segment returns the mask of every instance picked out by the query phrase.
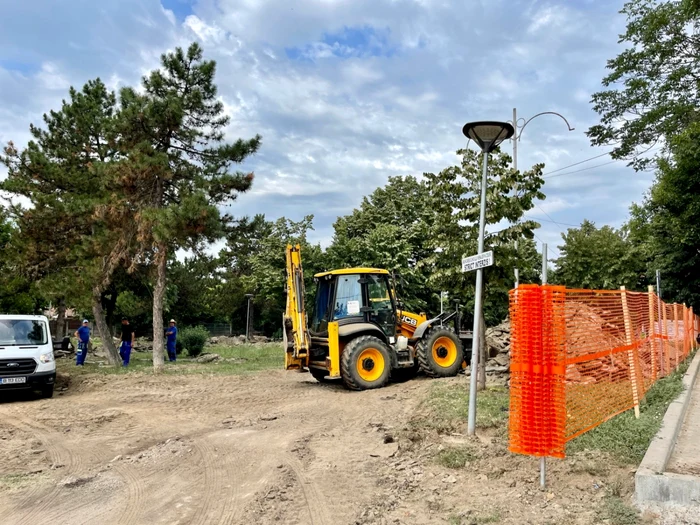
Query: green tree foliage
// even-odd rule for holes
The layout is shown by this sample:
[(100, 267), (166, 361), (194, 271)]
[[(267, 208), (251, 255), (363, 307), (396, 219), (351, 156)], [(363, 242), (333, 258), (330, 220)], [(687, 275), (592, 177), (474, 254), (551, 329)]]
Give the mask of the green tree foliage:
[(330, 268), (337, 268), (359, 266), (384, 268), (400, 276), (400, 292), (408, 310), (423, 311), (435, 306), (436, 300), (427, 285), (427, 275), (418, 268), (418, 263), (430, 254), (429, 228), (433, 221), (434, 212), (430, 205), (430, 189), (414, 176), (401, 177), (390, 177), (386, 185), (376, 189), (371, 195), (364, 197), (360, 207), (347, 216), (339, 217), (334, 224), (334, 238), (327, 251), (326, 265)]
[(613, 158), (632, 158), (636, 168), (643, 168), (649, 162), (635, 156), (661, 141), (676, 136), (691, 124), (699, 120), (700, 93), (698, 89), (700, 74), (700, 3), (696, 0), (633, 0), (626, 3), (621, 13), (627, 16), (628, 24), (625, 32), (620, 38), (620, 43), (626, 44), (626, 49), (606, 64), (610, 72), (602, 81), (607, 89), (593, 95), (594, 108), (601, 116), (601, 123), (590, 128), (588, 134), (594, 145), (614, 145)]
[(204, 254), (198, 254), (195, 256), (187, 257), (182, 261), (172, 261), (168, 267), (168, 288), (171, 298), (166, 317), (175, 318), (180, 325), (193, 326), (199, 323), (207, 323), (222, 320), (229, 321), (228, 316), (220, 314), (218, 310), (219, 278), (218, 258)]
[[(494, 251), (495, 266), (485, 270), (484, 303), (484, 314), (487, 324), (499, 323), (508, 313), (508, 290), (513, 287), (515, 266), (520, 267), (520, 282), (538, 282), (540, 265), (532, 238), (539, 223), (524, 219), (524, 213), (534, 207), (534, 200), (546, 198), (540, 189), (544, 182), (542, 175), (543, 164), (539, 164), (526, 171), (515, 171), (510, 166), (512, 157), (498, 150), (490, 155), (487, 188), (486, 227), (484, 249)], [(428, 276), (428, 283), (436, 290), (448, 290), (468, 311), (472, 310), (475, 290), (475, 272), (461, 273), (461, 257), (477, 254), (482, 170), (482, 156), (471, 150), (460, 150), (456, 153), (461, 156), (460, 164), (446, 169), (437, 174), (425, 174), (425, 182), (430, 192), (430, 206), (435, 216), (429, 230), (431, 253), (419, 265)], [(519, 253), (515, 252), (515, 240), (520, 240)]]
[(656, 179), (647, 198), (642, 206), (633, 206), (630, 225), (637, 250), (648, 263), (647, 271), (651, 281), (657, 268), (662, 273), (662, 293), (664, 300), (685, 303), (700, 310), (700, 275), (697, 270), (700, 266), (700, 169), (700, 123), (694, 123), (683, 133), (672, 140), (669, 147), (673, 160), (660, 160)]
[(579, 228), (571, 228), (561, 235), (565, 243), (558, 247), (561, 256), (556, 260), (557, 268), (550, 277), (550, 282), (574, 288), (599, 289), (618, 289), (623, 285), (632, 290), (641, 289), (645, 283), (645, 262), (637, 258), (635, 249), (626, 228), (618, 230), (606, 225), (598, 229), (591, 221), (585, 220)]
[[(260, 146), (259, 135), (249, 140), (225, 141), (225, 131), (230, 119), (226, 116), (214, 82), (216, 66), (214, 61), (205, 61), (199, 44), (194, 43), (185, 52), (180, 48), (161, 57), (162, 67), (143, 79), (143, 94), (130, 87), (120, 90), (122, 109), (119, 124), (122, 150), (129, 154), (119, 167), (119, 180), (136, 221), (136, 236), (156, 269), (153, 296), (153, 330), (155, 334), (163, 333), (163, 306), (166, 288), (166, 269), (169, 254), (182, 247), (195, 249), (205, 242), (212, 242), (223, 234), (223, 225), (231, 219), (220, 214), (218, 206), (234, 199), (238, 193), (248, 191), (254, 175), (231, 171), (231, 166), (242, 162)], [(154, 367), (157, 372), (163, 368), (163, 339), (155, 336), (153, 352)]]
[(10, 221), (4, 208), (0, 208), (0, 313), (7, 314), (33, 314), (39, 311), (42, 301), (31, 281), (21, 272), (21, 258), (16, 247), (20, 232)]
[(313, 216), (308, 216), (299, 221), (294, 221), (284, 218), (268, 222), (261, 214), (250, 220), (243, 221), (229, 236), (226, 248), (220, 253), (221, 265), (225, 268), (219, 293), (220, 297), (228, 299), (228, 307), (234, 315), (235, 326), (241, 331), (245, 331), (246, 303), (245, 293), (254, 293), (254, 326), (268, 335), (273, 335), (281, 330), (282, 314), (286, 306), (285, 286), (286, 282), (285, 266), (286, 268), (285, 249), (288, 244), (301, 246), (307, 296), (307, 307), (310, 307), (313, 299), (313, 275), (324, 269), (322, 247), (308, 242), (307, 233), (313, 229)]
[(60, 302), (70, 299), (74, 303), (92, 300), (92, 308), (99, 333), (104, 338), (110, 361), (115, 364), (119, 361), (116, 349), (110, 339), (102, 308), (103, 295), (114, 271), (128, 256), (128, 241), (119, 242), (113, 231), (125, 229), (124, 221), (110, 204), (107, 179), (113, 161), (119, 156), (115, 146), (114, 123), (116, 97), (97, 79), (86, 84), (80, 92), (71, 87), (69, 101), (64, 101), (60, 110), (44, 115), (45, 129), (30, 125), (32, 139), (24, 150), (20, 151), (10, 142), (5, 149), (5, 154), (0, 160), (8, 167), (8, 177), (0, 185), (0, 189), (29, 200), (29, 207), (12, 206), (12, 215), (21, 233), (15, 246), (22, 257), (22, 272), (35, 282), (44, 295), (55, 298)]
[[(474, 275), (461, 273), (461, 258), (477, 252), (480, 189), (482, 172), (481, 156), (472, 151), (460, 149), (461, 163), (435, 174), (425, 174), (422, 182), (413, 177), (396, 177), (364, 199), (360, 207), (351, 214), (336, 221), (333, 243), (328, 249), (328, 264), (333, 267), (365, 265), (387, 268), (401, 275), (405, 284), (399, 290), (408, 309), (437, 312), (439, 308), (439, 291), (445, 290), (462, 305), (465, 312), (473, 307)], [(524, 212), (532, 208), (534, 199), (545, 198), (540, 191), (542, 164), (526, 172), (516, 172), (510, 168), (510, 156), (496, 152), (490, 157), (486, 223), (490, 225), (506, 222), (510, 224), (496, 231), (487, 230), (485, 248), (494, 250), (496, 265), (486, 271), (486, 318), (489, 323), (499, 322), (507, 315), (507, 292), (513, 285), (516, 264), (521, 270), (521, 282), (536, 282), (539, 277), (539, 260), (532, 237), (537, 222), (522, 220)], [(514, 251), (514, 240), (520, 240), (519, 254)]]

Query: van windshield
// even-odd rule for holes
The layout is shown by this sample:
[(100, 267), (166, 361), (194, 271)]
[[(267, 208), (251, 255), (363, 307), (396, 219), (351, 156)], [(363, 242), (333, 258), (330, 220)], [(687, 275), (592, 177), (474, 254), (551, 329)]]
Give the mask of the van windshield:
[(36, 320), (21, 320), (5, 319), (0, 321), (0, 346), (35, 345), (42, 345), (47, 343), (47, 332), (44, 322)]

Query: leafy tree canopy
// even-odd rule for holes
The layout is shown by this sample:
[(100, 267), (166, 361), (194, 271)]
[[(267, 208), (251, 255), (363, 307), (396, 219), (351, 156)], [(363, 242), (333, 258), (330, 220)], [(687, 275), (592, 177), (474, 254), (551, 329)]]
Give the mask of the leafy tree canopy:
[(604, 90), (593, 95), (594, 109), (601, 115), (601, 123), (589, 128), (588, 135), (594, 145), (614, 146), (612, 157), (631, 159), (634, 166), (640, 169), (648, 165), (649, 160), (638, 156), (656, 144), (672, 138), (700, 119), (700, 92), (697, 87), (700, 73), (700, 2), (696, 0), (633, 0), (626, 3), (621, 12), (628, 17), (626, 32), (620, 36), (620, 42), (628, 47), (606, 65), (610, 72), (603, 80)]

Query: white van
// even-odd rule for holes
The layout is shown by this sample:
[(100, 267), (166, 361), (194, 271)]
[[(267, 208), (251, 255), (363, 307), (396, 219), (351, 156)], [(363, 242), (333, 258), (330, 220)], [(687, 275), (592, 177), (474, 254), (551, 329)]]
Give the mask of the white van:
[(0, 315), (0, 395), (5, 390), (28, 389), (40, 391), (43, 397), (49, 398), (53, 396), (56, 372), (53, 350), (53, 344), (48, 320), (45, 316), (27, 315)]

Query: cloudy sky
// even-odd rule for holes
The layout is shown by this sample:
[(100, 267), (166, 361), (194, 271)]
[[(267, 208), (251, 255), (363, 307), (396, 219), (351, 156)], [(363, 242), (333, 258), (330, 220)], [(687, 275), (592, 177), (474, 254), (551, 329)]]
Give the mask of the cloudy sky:
[[(651, 173), (638, 173), (605, 155), (608, 149), (591, 147), (584, 131), (598, 120), (589, 102), (605, 73), (605, 61), (619, 53), (618, 36), (624, 29), (621, 0), (287, 0), (34, 0), (23, 2), (3, 0), (0, 27), (0, 142), (27, 143), (29, 122), (40, 123), (42, 113), (59, 106), (70, 85), (79, 86), (98, 75), (112, 88), (139, 83), (141, 76), (158, 65), (161, 53), (196, 40), (202, 44), (206, 57), (218, 60), (217, 82), (230, 119), (229, 138), (263, 135), (262, 151), (244, 167), (256, 171), (255, 187), (230, 208), (235, 215), (265, 213), (268, 218), (315, 215), (314, 240), (329, 244), (335, 218), (357, 206), (361, 198), (392, 176), (437, 171), (458, 161), (454, 152), (466, 143), (460, 129), (467, 120), (510, 120), (514, 106), (526, 118), (544, 111), (561, 112), (576, 129), (570, 133), (559, 117), (541, 116), (528, 125), (519, 144), (519, 167), (546, 162), (545, 173), (560, 169), (545, 181), (546, 200), (528, 214), (542, 223), (537, 238), (550, 244), (550, 255), (556, 256), (561, 231), (587, 218), (599, 224), (622, 225), (630, 202), (639, 201), (653, 178)], [(573, 167), (566, 166), (600, 155), (604, 156)]]

